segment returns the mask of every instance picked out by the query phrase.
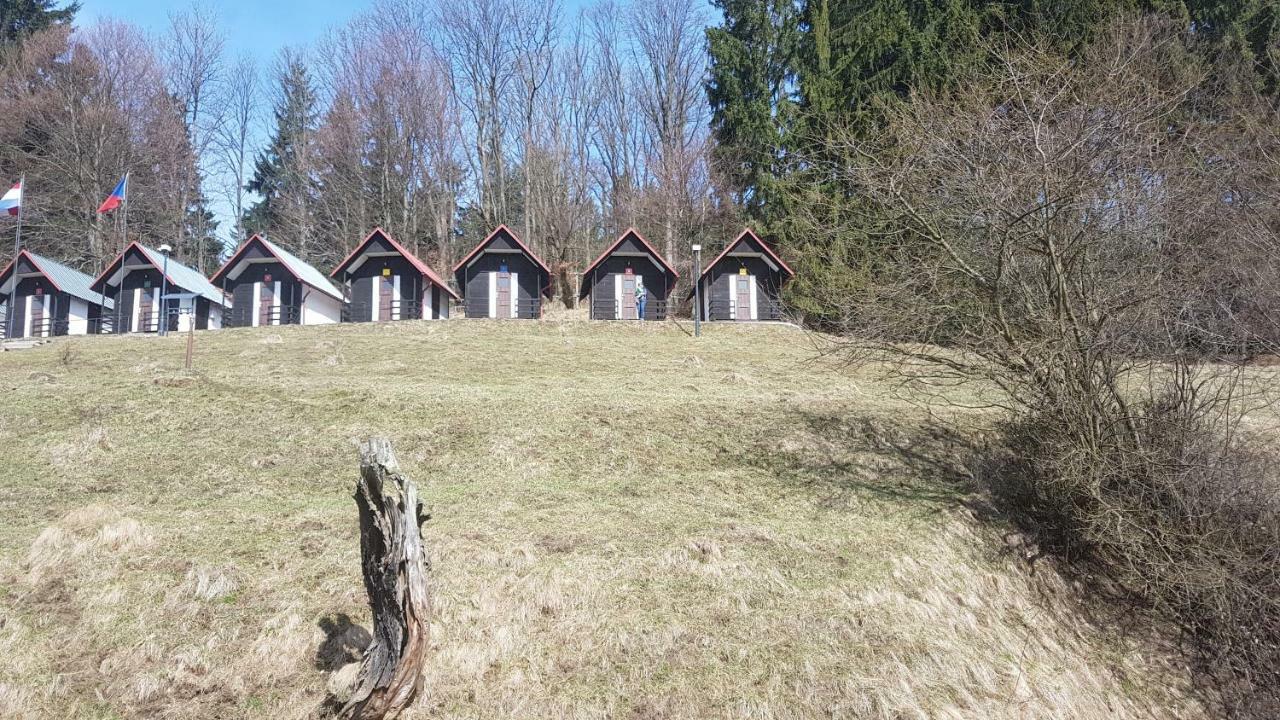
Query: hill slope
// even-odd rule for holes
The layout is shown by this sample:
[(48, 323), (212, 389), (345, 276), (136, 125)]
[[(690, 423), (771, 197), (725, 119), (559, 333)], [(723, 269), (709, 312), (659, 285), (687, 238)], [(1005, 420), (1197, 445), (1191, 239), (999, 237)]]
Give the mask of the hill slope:
[(180, 372), (184, 338), (81, 338), (0, 356), (0, 467), (6, 468), (0, 491), (0, 701), (7, 717), (304, 717), (322, 696), (326, 675), (367, 627), (353, 500), (357, 441), (368, 434), (387, 433), (434, 511), (427, 526), (437, 611), (427, 691), (414, 717), (859, 717), (1177, 717), (1198, 713), (1143, 654), (1053, 609), (1054, 577), (1033, 578), (963, 506), (951, 449), (927, 427), (925, 413), (867, 370), (855, 375), (813, 362), (802, 333), (786, 328), (712, 326), (698, 342), (673, 326), (454, 321), (199, 334), (195, 374)]

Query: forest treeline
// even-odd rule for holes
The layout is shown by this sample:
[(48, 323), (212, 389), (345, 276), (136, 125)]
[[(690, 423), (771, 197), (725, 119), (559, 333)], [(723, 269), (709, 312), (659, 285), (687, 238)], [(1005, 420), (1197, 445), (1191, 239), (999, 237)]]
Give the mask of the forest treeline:
[[(622, 230), (634, 225), (682, 269), (693, 241), (714, 250), (748, 222), (779, 246), (800, 271), (790, 303), (814, 323), (839, 320), (832, 297), (874, 283), (875, 223), (836, 222), (866, 209), (862, 194), (823, 169), (842, 160), (836, 141), (849, 133), (868, 138), (883, 130), (885, 108), (922, 90), (958, 88), (992, 64), (997, 46), (1036, 41), (1069, 58), (1119, 14), (1150, 11), (1179, 20), (1220, 67), (1248, 67), (1237, 79), (1266, 94), (1276, 86), (1277, 13), (1274, 1), (1147, 0), (1059, 2), (952, 0), (714, 0), (709, 11), (701, 0), (606, 0), (572, 11), (560, 0), (395, 0), (365, 11), (303, 48), (287, 48), (266, 66), (226, 51), (228, 33), (211, 4), (174, 11), (167, 28), (153, 35), (120, 20), (76, 25), (76, 5), (47, 0), (4, 1), (0, 56), (0, 174), (28, 178), (27, 244), (92, 273), (120, 246), (122, 220), (93, 210), (127, 170), (131, 177), (128, 234), (137, 240), (174, 245), (177, 257), (208, 273), (247, 234), (260, 231), (318, 266), (332, 265), (376, 224), (443, 268), (498, 223), (508, 223), (554, 267), (560, 284)], [(811, 226), (820, 215), (845, 228), (837, 238)]]
[[(698, 0), (603, 2), (571, 13), (561, 0), (394, 0), (361, 13), (304, 48), (286, 48), (266, 66), (230, 54), (214, 5), (174, 11), (168, 28), (154, 36), (124, 21), (76, 25), (74, 7), (41, 1), (4, 4), (6, 30), (0, 70), (0, 171), (28, 178), (25, 244), (92, 273), (120, 246), (122, 217), (98, 215), (93, 211), (126, 171), (130, 172), (129, 238), (174, 245), (176, 257), (210, 273), (229, 247), (258, 231), (321, 267), (333, 266), (376, 225), (443, 269), (500, 222), (509, 225), (532, 245), (565, 282), (609, 238), (634, 225), (676, 262), (687, 263), (691, 237), (730, 237), (735, 212), (719, 198), (709, 164), (708, 107), (704, 93), (706, 7)], [(209, 209), (221, 207), (222, 228)]]

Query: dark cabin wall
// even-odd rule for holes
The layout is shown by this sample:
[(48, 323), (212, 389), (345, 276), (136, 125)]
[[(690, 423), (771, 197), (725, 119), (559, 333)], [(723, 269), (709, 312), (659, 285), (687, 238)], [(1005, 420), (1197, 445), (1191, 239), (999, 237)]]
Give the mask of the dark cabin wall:
[[(247, 264), (234, 280), (228, 278), (223, 281), (224, 289), (233, 295), (233, 304), (228, 316), (231, 325), (240, 326), (248, 326), (252, 324), (253, 313), (258, 311), (253, 302), (253, 287), (255, 283), (264, 281), (265, 276), (270, 275), (273, 282), (280, 281), (280, 305), (295, 308), (291, 316), (282, 310), (281, 320), (282, 324), (297, 324), (301, 317), (302, 286), (282, 263), (276, 262)], [(259, 248), (255, 245), (246, 252), (246, 256)], [(205, 318), (207, 323), (207, 312)]]
[[(489, 286), (487, 273), (498, 271), (504, 260), (508, 265), (509, 271), (517, 274), (519, 317), (525, 319), (540, 317), (541, 291), (548, 283), (548, 276), (533, 260), (523, 253), (494, 253), (487, 249), (470, 264), (458, 271), (459, 284), (463, 289), (465, 313), (467, 317), (488, 317)], [(504, 235), (494, 239), (493, 246), (506, 239)]]
[(104, 312), (104, 308), (98, 303), (88, 302), (88, 334), (99, 334), (101, 331), (101, 322)]
[[(384, 269), (389, 269), (392, 275), (400, 275), (400, 299), (406, 301), (421, 302), (424, 285), (429, 282), (416, 267), (403, 256), (368, 257), (354, 272), (346, 273), (350, 284), (348, 296), (352, 321), (365, 322), (372, 320), (372, 309), (369, 304), (371, 300), (373, 284), (376, 278), (382, 275)], [(393, 252), (392, 248), (376, 239), (369, 245), (372, 252), (386, 251)], [(402, 312), (402, 317), (407, 314)]]
[(453, 299), (452, 296), (439, 286), (433, 283), (431, 291), (433, 296), (433, 310), (432, 319), (448, 319), (450, 312), (450, 305)]
[[(70, 296), (57, 290), (56, 286), (48, 279), (42, 276), (24, 278), (18, 281), (16, 289), (17, 297), (13, 305), (13, 324), (11, 328), (6, 326), (6, 336), (12, 338), (22, 337), (25, 330), (25, 316), (28, 297), (37, 295), (37, 291), (49, 298), (49, 314), (52, 320), (48, 327), (52, 335), (65, 335), (68, 331), (68, 321), (70, 305)], [(19, 273), (31, 272), (32, 270), (25, 260), (19, 266)]]
[[(132, 326), (134, 290), (139, 288), (148, 289), (155, 297), (159, 297), (162, 281), (162, 274), (147, 264), (146, 269), (133, 269), (125, 277), (121, 290), (120, 311), (119, 317), (120, 321), (119, 327), (129, 332), (151, 332), (155, 329), (148, 325), (150, 319), (139, 317), (139, 327)], [(166, 292), (186, 292), (181, 289), (174, 290), (166, 284)], [(177, 304), (171, 303), (175, 309)]]
[(699, 308), (705, 320), (716, 321), (731, 321), (729, 310), (730, 295), (732, 288), (732, 277), (738, 275), (740, 268), (745, 267), (750, 275), (754, 275), (757, 283), (757, 308), (760, 316), (764, 317), (766, 300), (779, 300), (783, 276), (780, 270), (773, 270), (760, 257), (742, 257), (726, 256), (711, 268), (709, 275), (712, 287), (709, 297), (711, 302), (710, 313), (705, 312), (704, 308)]
[(195, 324), (195, 329), (200, 330), (204, 330), (209, 329), (210, 315), (213, 305), (211, 301), (202, 296), (195, 297), (195, 304), (194, 308), (196, 313)]
[(23, 319), (25, 315), (26, 300), (24, 296), (18, 295), (8, 298), (6, 309), (6, 313), (5, 320), (6, 324), (4, 337), (12, 339), (20, 338), (24, 332)]
[(614, 291), (615, 276), (623, 274), (629, 266), (637, 274), (642, 276), (649, 295), (649, 301), (646, 307), (645, 320), (659, 320), (659, 309), (655, 301), (667, 301), (674, 286), (671, 274), (649, 257), (612, 255), (600, 263), (584, 280), (590, 287), (590, 317), (594, 319), (614, 319), (615, 298)]
[[(111, 315), (118, 332), (141, 332), (141, 329), (131, 327), (133, 295), (135, 289), (149, 287), (155, 296), (159, 295), (162, 283), (161, 272), (157, 269), (135, 248), (130, 248), (124, 259), (124, 266), (131, 271), (125, 276), (123, 287), (118, 287), (108, 290), (108, 297), (116, 300), (116, 306)], [(177, 324), (176, 312), (180, 303), (174, 299), (166, 302), (170, 315), (169, 330), (176, 330)], [(180, 286), (165, 284), (165, 292), (176, 294), (193, 292)], [(206, 302), (204, 314), (197, 318), (197, 327), (207, 327), (209, 306)], [(145, 325), (145, 318), (140, 318), (140, 326), (153, 333), (154, 329)]]

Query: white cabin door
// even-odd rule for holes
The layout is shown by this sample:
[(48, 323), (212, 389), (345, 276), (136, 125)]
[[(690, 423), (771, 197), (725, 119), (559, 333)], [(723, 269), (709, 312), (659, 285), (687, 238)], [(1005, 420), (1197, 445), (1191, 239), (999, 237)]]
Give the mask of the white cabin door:
[(751, 299), (751, 276), (740, 274), (733, 277), (735, 298), (736, 300), (736, 319), (740, 321), (749, 321), (753, 319), (751, 311), (752, 306)]
[(508, 319), (513, 317), (513, 295), (512, 276), (508, 267), (504, 264), (497, 273), (496, 280), (497, 285), (496, 298), (497, 319)]
[(626, 320), (637, 320), (636, 284), (636, 277), (632, 268), (627, 268), (622, 277), (621, 304), (621, 319)]

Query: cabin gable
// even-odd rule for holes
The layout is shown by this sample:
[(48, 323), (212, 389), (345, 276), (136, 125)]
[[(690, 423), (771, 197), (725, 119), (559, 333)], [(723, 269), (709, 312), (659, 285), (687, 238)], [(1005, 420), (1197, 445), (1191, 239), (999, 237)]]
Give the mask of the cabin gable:
[(699, 281), (701, 304), (697, 311), (705, 321), (779, 321), (784, 319), (781, 297), (782, 287), (792, 274), (791, 269), (767, 246), (749, 230), (743, 233), (721, 253), (703, 273)]
[(378, 227), (333, 271), (332, 276), (345, 284), (344, 318), (349, 321), (360, 322), (411, 319), (441, 319), (448, 316), (448, 304), (452, 294), (433, 271)]
[(505, 227), (501, 225), (454, 267), (455, 280), (462, 291), (465, 316), (473, 317), (534, 319), (540, 317), (542, 312), (542, 296), (550, 293), (550, 277), (547, 267)]

